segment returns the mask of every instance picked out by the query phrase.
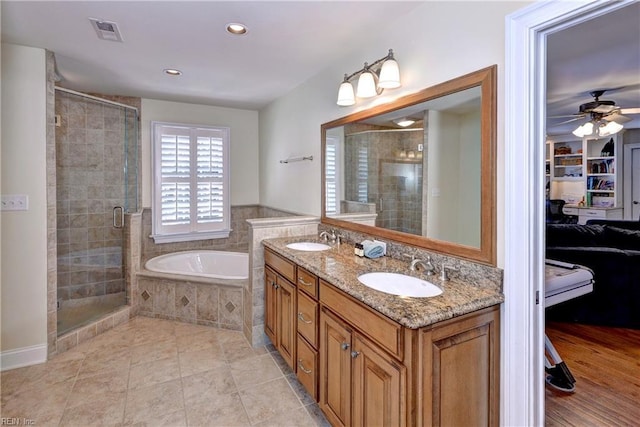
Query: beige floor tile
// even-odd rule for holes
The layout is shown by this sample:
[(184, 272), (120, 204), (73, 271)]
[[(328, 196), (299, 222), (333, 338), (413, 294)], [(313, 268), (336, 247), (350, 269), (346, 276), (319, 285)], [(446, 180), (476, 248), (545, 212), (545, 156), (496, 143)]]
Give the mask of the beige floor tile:
[(32, 388), (23, 390), (16, 393), (2, 406), (2, 417), (15, 417), (36, 420), (47, 418), (60, 418), (73, 385), (73, 379), (67, 381), (40, 387)]
[(187, 413), (188, 426), (227, 427), (242, 427), (251, 425), (242, 403), (241, 399), (237, 393), (233, 393), (228, 395), (222, 395), (209, 402), (190, 407)]
[(132, 357), (131, 362), (132, 366), (140, 363), (147, 362), (175, 357), (177, 356), (177, 346), (175, 336), (162, 341), (143, 345), (132, 347), (131, 352)]
[(38, 374), (34, 375), (34, 370), (27, 380), (23, 382), (19, 390), (21, 391), (36, 388), (40, 389), (52, 385), (75, 379), (79, 372), (83, 361), (81, 360), (75, 360), (67, 362), (50, 362), (45, 364), (39, 365)]
[(212, 348), (216, 347), (220, 347), (221, 342), (219, 330), (212, 328), (189, 335), (178, 335), (176, 336), (178, 347), (178, 351), (182, 353), (185, 352), (193, 352)]
[(60, 425), (63, 426), (80, 426), (84, 427), (88, 426), (107, 425), (113, 426), (122, 424), (124, 413), (126, 395), (125, 391), (111, 393), (103, 393), (99, 398), (86, 401), (78, 406), (68, 407), (64, 412)]
[(1, 372), (0, 381), (0, 391), (2, 399), (2, 403), (4, 403), (6, 398), (17, 392), (29, 376), (29, 371), (30, 367), (25, 367)]
[(167, 340), (171, 340), (175, 338), (175, 333), (174, 328), (164, 324), (160, 324), (158, 328), (153, 328), (151, 327), (137, 330), (134, 337), (132, 344), (135, 346), (155, 343), (160, 342)]
[(126, 403), (124, 420), (125, 424), (131, 424), (179, 411), (184, 409), (181, 380), (178, 379), (168, 382), (137, 389), (129, 390)]
[(210, 331), (212, 328), (208, 326), (194, 324), (179, 322), (174, 326), (176, 336), (185, 336), (194, 334), (202, 332)]
[(108, 395), (116, 393), (126, 392), (128, 383), (128, 372), (108, 371), (96, 375), (77, 379), (74, 385), (66, 405), (69, 408), (82, 405), (92, 401), (100, 400), (103, 395)]
[(256, 424), (267, 420), (283, 412), (291, 411), (298, 408), (302, 407), (300, 402), (293, 392), (284, 378), (280, 378), (275, 380), (260, 384), (254, 387), (248, 388), (239, 392), (246, 411), (252, 424)]
[(129, 375), (129, 390), (162, 383), (180, 378), (180, 370), (177, 355), (171, 358), (142, 363), (131, 367)]
[(305, 408), (301, 407), (290, 411), (285, 411), (267, 420), (257, 424), (254, 426), (263, 427), (316, 427), (316, 423), (310, 416)]
[(225, 356), (230, 361), (236, 361), (268, 353), (264, 347), (254, 348), (250, 345), (244, 336), (240, 334), (232, 339), (222, 343)]
[(143, 421), (139, 421), (132, 424), (127, 424), (127, 426), (138, 427), (183, 427), (187, 425), (185, 410), (179, 410), (171, 413), (158, 415), (149, 417)]
[(194, 374), (208, 371), (213, 369), (217, 369), (223, 367), (228, 367), (228, 364), (219, 346), (216, 346), (197, 351), (179, 353), (180, 371), (182, 377), (186, 377)]
[(112, 351), (106, 349), (86, 356), (78, 374), (78, 378), (82, 378), (95, 375), (101, 373), (113, 371), (122, 372), (128, 372), (130, 367), (131, 357), (131, 352), (129, 348), (122, 348)]
[(260, 356), (239, 360), (231, 364), (231, 372), (239, 390), (242, 390), (278, 378), (283, 378), (283, 374), (277, 366), (269, 354), (265, 354)]
[(90, 345), (89, 355), (98, 353), (109, 352), (115, 352), (130, 348), (133, 343), (134, 335), (133, 330), (127, 330), (113, 329), (95, 337), (89, 341)]
[(236, 385), (230, 372), (227, 367), (216, 369), (182, 378), (183, 392), (185, 404), (187, 410), (194, 406), (214, 400), (221, 395), (227, 395), (237, 391)]

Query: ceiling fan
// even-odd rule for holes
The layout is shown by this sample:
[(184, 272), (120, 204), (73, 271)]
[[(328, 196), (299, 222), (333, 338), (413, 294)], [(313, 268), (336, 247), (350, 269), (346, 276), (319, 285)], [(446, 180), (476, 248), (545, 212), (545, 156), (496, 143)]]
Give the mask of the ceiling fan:
[(564, 124), (579, 120), (589, 116), (591, 121), (596, 122), (603, 120), (610, 121), (614, 121), (620, 124), (633, 120), (623, 114), (640, 114), (640, 107), (634, 108), (622, 108), (616, 105), (614, 101), (608, 100), (600, 100), (600, 98), (607, 90), (595, 90), (589, 93), (595, 100), (579, 105), (579, 112), (571, 115), (554, 116), (548, 117), (551, 119), (566, 118), (571, 117), (571, 119), (557, 124), (558, 125)]

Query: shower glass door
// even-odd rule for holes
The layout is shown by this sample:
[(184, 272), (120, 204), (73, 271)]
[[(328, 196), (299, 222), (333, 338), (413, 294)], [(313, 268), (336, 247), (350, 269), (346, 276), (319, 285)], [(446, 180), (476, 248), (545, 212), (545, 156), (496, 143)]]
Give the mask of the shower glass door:
[(58, 90), (56, 94), (56, 113), (59, 125), (56, 130), (57, 245), (58, 317), (58, 336), (92, 322), (127, 303), (123, 263), (124, 213), (137, 211), (137, 153), (138, 119), (136, 110)]

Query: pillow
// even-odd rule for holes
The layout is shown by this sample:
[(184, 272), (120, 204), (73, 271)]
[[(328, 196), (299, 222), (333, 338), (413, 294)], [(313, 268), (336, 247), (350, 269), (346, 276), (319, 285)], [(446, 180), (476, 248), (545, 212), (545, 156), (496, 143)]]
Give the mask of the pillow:
[(547, 224), (546, 231), (546, 247), (583, 247), (606, 246), (606, 242), (603, 237), (604, 226), (600, 225), (559, 224)]
[(610, 247), (628, 250), (640, 250), (640, 230), (625, 229), (611, 226), (605, 226), (604, 235), (607, 247)]

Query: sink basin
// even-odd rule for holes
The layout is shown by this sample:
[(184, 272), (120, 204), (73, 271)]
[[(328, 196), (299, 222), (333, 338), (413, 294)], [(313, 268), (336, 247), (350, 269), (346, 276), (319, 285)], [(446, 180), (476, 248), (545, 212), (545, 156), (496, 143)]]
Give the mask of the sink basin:
[(330, 246), (325, 244), (313, 242), (298, 242), (292, 243), (286, 245), (288, 248), (296, 250), (305, 251), (321, 251), (326, 250), (331, 248)]
[(443, 292), (439, 287), (427, 281), (415, 277), (397, 273), (379, 272), (361, 274), (357, 279), (366, 286), (379, 291), (395, 295), (414, 297), (433, 297), (439, 295)]

